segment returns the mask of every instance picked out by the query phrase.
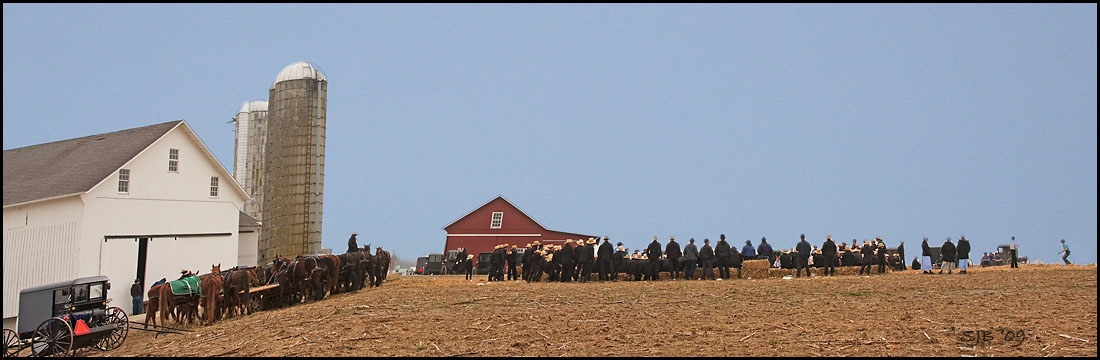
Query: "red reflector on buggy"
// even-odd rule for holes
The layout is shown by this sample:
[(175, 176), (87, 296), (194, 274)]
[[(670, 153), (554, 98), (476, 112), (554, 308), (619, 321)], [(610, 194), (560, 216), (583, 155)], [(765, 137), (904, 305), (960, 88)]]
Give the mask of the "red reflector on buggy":
[(83, 320), (82, 319), (77, 321), (76, 325), (74, 328), (74, 335), (82, 335), (90, 333), (90, 330)]

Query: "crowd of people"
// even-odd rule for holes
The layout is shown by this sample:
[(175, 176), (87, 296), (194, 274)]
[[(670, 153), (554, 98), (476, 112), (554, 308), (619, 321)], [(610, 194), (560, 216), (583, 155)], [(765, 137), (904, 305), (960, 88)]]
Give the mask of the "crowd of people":
[[(693, 237), (682, 247), (673, 236), (662, 246), (657, 237), (644, 249), (635, 249), (632, 254), (620, 242), (613, 246), (607, 235), (599, 245), (596, 238), (568, 240), (562, 245), (544, 244), (535, 241), (521, 248), (517, 245), (505, 244), (497, 245), (489, 257), (489, 272), (487, 281), (508, 281), (512, 280), (539, 281), (545, 276), (551, 281), (572, 282), (589, 282), (595, 272), (599, 281), (617, 281), (622, 273), (630, 280), (660, 280), (660, 272), (668, 272), (671, 278), (695, 279), (695, 271), (701, 270), (700, 279), (728, 279), (742, 276), (742, 263), (747, 260), (766, 260), (771, 268), (795, 269), (794, 277), (802, 277), (803, 270), (810, 277), (810, 267), (824, 268), (822, 276), (834, 276), (838, 266), (860, 266), (859, 274), (885, 273), (887, 269), (905, 270), (904, 253), (890, 253), (881, 237), (861, 243), (854, 239), (851, 244), (834, 241), (830, 235), (819, 248), (806, 241), (804, 233), (794, 249), (776, 250), (763, 237), (757, 247), (748, 239), (740, 250), (730, 244), (723, 233), (713, 248), (709, 239), (704, 239), (700, 248)], [(466, 274), (466, 280), (473, 280), (473, 255), (460, 248), (457, 259), (463, 260), (457, 267)]]

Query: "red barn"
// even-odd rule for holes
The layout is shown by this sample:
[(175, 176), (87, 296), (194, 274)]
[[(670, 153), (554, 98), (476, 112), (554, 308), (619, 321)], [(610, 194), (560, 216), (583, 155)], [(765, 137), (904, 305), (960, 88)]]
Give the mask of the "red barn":
[(443, 228), (448, 233), (444, 253), (462, 247), (476, 259), (478, 254), (492, 251), (496, 245), (503, 244), (516, 245), (521, 248), (537, 239), (542, 244), (563, 244), (566, 239), (586, 239), (597, 236), (549, 230), (501, 196), (500, 195)]

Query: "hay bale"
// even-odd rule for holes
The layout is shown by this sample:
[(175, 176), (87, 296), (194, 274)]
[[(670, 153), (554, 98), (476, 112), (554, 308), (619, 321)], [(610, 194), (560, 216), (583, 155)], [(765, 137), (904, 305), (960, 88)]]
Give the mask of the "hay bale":
[(742, 262), (742, 278), (751, 277), (755, 279), (766, 278), (770, 277), (770, 266), (768, 260), (747, 260)]

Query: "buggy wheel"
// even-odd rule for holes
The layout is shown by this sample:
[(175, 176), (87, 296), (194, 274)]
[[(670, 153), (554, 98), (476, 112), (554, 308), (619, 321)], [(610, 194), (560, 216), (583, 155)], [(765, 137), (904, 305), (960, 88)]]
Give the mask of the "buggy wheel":
[(250, 294), (249, 298), (249, 302), (247, 306), (249, 314), (253, 314), (262, 310), (263, 299), (259, 292), (255, 294)]
[(17, 333), (10, 329), (3, 329), (4, 343), (4, 357), (11, 357), (18, 353), (22, 349), (22, 345)]
[(107, 351), (115, 349), (122, 345), (128, 334), (129, 322), (128, 317), (124, 311), (117, 307), (111, 307), (106, 310), (104, 324), (114, 325), (115, 327), (108, 336), (104, 337), (96, 346), (97, 349)]
[(54, 355), (63, 356), (67, 356), (72, 352), (73, 338), (73, 331), (70, 325), (65, 321), (59, 318), (51, 318), (41, 323), (34, 333), (34, 339), (31, 344), (32, 352), (34, 356), (49, 356)]

